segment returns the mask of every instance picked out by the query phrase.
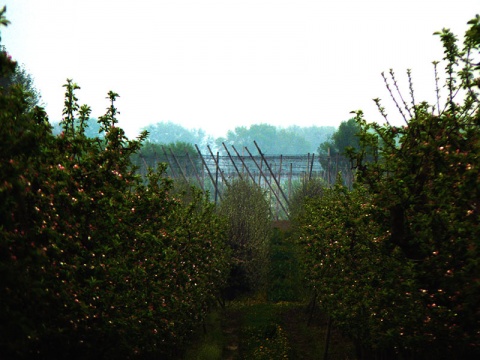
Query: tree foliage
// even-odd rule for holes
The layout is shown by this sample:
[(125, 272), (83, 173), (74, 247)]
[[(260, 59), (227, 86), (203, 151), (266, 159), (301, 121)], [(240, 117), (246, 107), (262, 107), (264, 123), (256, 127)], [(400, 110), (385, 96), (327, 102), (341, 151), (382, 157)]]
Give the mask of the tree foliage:
[(314, 145), (323, 138), (325, 138), (334, 131), (332, 127), (311, 127), (303, 128), (296, 126), (292, 126), (284, 129), (275, 127), (276, 126), (265, 124), (256, 124), (249, 127), (241, 126), (229, 131), (226, 138), (217, 138), (216, 143), (217, 147), (221, 149), (223, 141), (227, 145), (232, 145), (239, 149), (252, 146), (255, 140), (261, 148), (263, 153), (268, 154), (282, 154), (289, 155), (313, 153), (315, 150)]
[(306, 210), (306, 204), (309, 199), (311, 199), (323, 196), (324, 191), (327, 185), (323, 179), (319, 178), (312, 178), (310, 179), (304, 178), (294, 185), (292, 195), (289, 201), (289, 209), (290, 219), (298, 219), (304, 216), (303, 212)]
[[(39, 106), (42, 102), (40, 93), (35, 86), (34, 81), (32, 75), (28, 73), (24, 65), (16, 64), (14, 71), (4, 75), (0, 76), (0, 85), (5, 89), (15, 86), (19, 87), (29, 95), (24, 97), (28, 103), (30, 109), (32, 110), (35, 106)], [(6, 53), (7, 52), (4, 46), (0, 45), (0, 51)]]
[[(0, 302), (0, 352), (4, 358), (144, 358), (148, 356), (172, 357), (188, 339), (218, 295), (229, 272), (228, 252), (224, 242), (224, 229), (211, 204), (199, 192), (192, 192), (188, 199), (172, 196), (172, 182), (165, 177), (163, 167), (150, 171), (145, 182), (136, 175), (130, 159), (140, 149), (146, 133), (131, 141), (117, 125), (115, 101), (119, 94), (108, 92), (109, 107), (98, 122), (105, 138), (90, 138), (84, 133), (91, 113), (88, 105), (79, 106), (76, 91), (80, 88), (70, 79), (65, 85), (65, 103), (61, 134), (54, 137), (45, 112), (41, 107), (29, 107), (28, 94), (20, 86), (0, 87), (0, 141)], [(16, 65), (5, 52), (0, 52), (1, 76), (10, 76)]]
[[(105, 134), (101, 129), (101, 125), (98, 120), (99, 119), (93, 118), (88, 118), (84, 123), (84, 133), (86, 137), (91, 138), (104, 138)], [(63, 128), (61, 122), (53, 122), (52, 125), (52, 133), (55, 135), (59, 135), (63, 132)], [(145, 145), (142, 142), (142, 149)]]
[(149, 132), (149, 141), (153, 143), (164, 144), (187, 143), (192, 145), (196, 144), (203, 147), (205, 145), (211, 140), (214, 141), (201, 129), (194, 129), (190, 130), (172, 122), (159, 122), (161, 123), (151, 124), (144, 128)]
[(224, 194), (218, 210), (220, 214), (226, 218), (228, 243), (232, 251), (232, 269), (227, 297), (258, 290), (264, 290), (267, 279), (271, 229), (270, 218), (270, 206), (261, 188), (247, 180), (236, 180), (231, 183)]
[[(137, 168), (137, 172), (144, 177), (148, 172), (149, 167), (156, 168), (159, 164), (163, 164), (167, 165), (166, 174), (177, 179), (176, 184), (183, 183), (188, 183), (194, 178), (200, 174), (202, 170), (202, 162), (196, 149), (191, 143), (179, 142), (167, 144), (161, 144), (148, 141), (143, 143), (141, 149), (131, 156), (131, 161)], [(198, 182), (196, 185), (199, 186)]]
[(356, 189), (350, 192), (339, 185), (316, 200), (312, 200), (300, 220), (302, 232), (300, 242), (304, 251), (308, 277), (317, 291), (320, 302), (337, 324), (356, 340), (364, 358), (425, 358), (452, 359), (477, 358), (480, 352), (480, 302), (479, 222), (480, 114), (479, 96), (480, 74), (480, 16), (472, 20), (461, 48), (455, 35), (446, 28), (437, 33), (445, 48), (446, 99), (442, 105), (437, 69), (439, 63), (435, 63), (437, 103), (416, 102), (410, 70), (408, 73), (410, 98), (408, 103), (401, 94), (394, 73), (390, 71), (390, 80), (384, 75), (387, 88), (406, 125), (392, 126), (379, 99), (375, 99), (386, 124), (367, 123), (361, 111), (356, 112), (356, 120), (361, 129), (359, 134), (360, 148), (349, 152), (358, 174)]
[(338, 154), (341, 155), (345, 155), (347, 149), (351, 147), (355, 149), (359, 149), (360, 145), (358, 135), (360, 131), (360, 126), (356, 123), (355, 117), (346, 121), (341, 122), (338, 129), (333, 133), (330, 139), (320, 144), (317, 151), (318, 151), (319, 155), (327, 155), (334, 156)]
[(330, 139), (321, 143), (320, 144), (317, 150), (319, 157), (320, 165), (321, 163), (323, 169), (332, 173), (344, 171), (351, 167), (351, 162), (346, 156), (349, 149), (360, 149), (360, 141), (358, 136), (361, 130), (360, 125), (356, 122), (355, 117), (346, 121), (341, 122), (340, 126), (332, 135)]

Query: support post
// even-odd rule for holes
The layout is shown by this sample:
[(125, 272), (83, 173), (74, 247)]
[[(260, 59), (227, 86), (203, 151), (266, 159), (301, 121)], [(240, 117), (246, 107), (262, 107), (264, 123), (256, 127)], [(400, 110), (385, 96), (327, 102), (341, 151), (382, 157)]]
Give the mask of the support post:
[(280, 191), (287, 205), (290, 206), (288, 199), (282, 189), (278, 181), (272, 171), (268, 163), (265, 159), (263, 154), (261, 151), (261, 150), (255, 140), (254, 142), (255, 146), (256, 146), (258, 151), (262, 158), (264, 160), (267, 167), (274, 180)]
[[(214, 179), (206, 162), (197, 145), (196, 143), (195, 146), (199, 155), (201, 159), (203, 164), (205, 167), (214, 187), (215, 191), (215, 193), (218, 193), (218, 190), (217, 185)], [(221, 194), (219, 194), (220, 198), (221, 200)]]
[(281, 206), (284, 211), (287, 215), (288, 218), (288, 213), (283, 204), (280, 200), (275, 192), (272, 187), (272, 186), (256, 161), (251, 153), (246, 146), (245, 149), (249, 154), (251, 158), (259, 170), (260, 172), (260, 176), (262, 176), (269, 187), (272, 193), (274, 193), (274, 194)]

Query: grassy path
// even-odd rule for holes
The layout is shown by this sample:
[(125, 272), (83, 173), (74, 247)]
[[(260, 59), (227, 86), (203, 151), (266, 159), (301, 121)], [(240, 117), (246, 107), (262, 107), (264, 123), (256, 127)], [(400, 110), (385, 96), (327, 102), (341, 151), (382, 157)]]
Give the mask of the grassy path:
[[(271, 265), (269, 287), (264, 295), (229, 302), (224, 310), (219, 310), (208, 319), (207, 330), (200, 343), (190, 348), (184, 360), (267, 360), (286, 359), (297, 360), (324, 359), (325, 343), (328, 319), (317, 310), (313, 314), (310, 325), (308, 325), (309, 315), (307, 311), (308, 296), (304, 294), (302, 276), (295, 251), (295, 247), (284, 230), (276, 229), (272, 241)], [(338, 360), (355, 359), (353, 345), (333, 329), (329, 343), (328, 360)]]
[[(232, 303), (223, 316), (221, 324), (223, 332), (223, 341), (224, 345), (221, 359), (293, 359), (304, 360), (323, 359), (326, 334), (327, 330), (327, 319), (317, 313), (308, 327), (308, 315), (305, 310), (307, 306), (303, 303), (293, 302), (283, 302), (279, 303), (243, 301)], [(353, 345), (334, 330), (330, 342), (330, 349), (328, 359), (333, 360), (355, 359)]]

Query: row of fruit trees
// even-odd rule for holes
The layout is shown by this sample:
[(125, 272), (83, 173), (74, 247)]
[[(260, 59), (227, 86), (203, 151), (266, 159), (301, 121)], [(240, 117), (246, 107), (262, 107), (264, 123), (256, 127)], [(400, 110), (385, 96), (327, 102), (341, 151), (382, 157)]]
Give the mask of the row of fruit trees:
[[(443, 43), (446, 85), (441, 89), (438, 78), (438, 63), (434, 63), (437, 103), (416, 102), (411, 73), (407, 71), (410, 97), (402, 96), (394, 72), (384, 76), (387, 89), (405, 123), (398, 126), (392, 125), (379, 99), (375, 99), (385, 124), (367, 123), (361, 111), (357, 112), (357, 121), (361, 126), (360, 138), (362, 146), (359, 151), (349, 151), (358, 173), (354, 189), (350, 191), (340, 184), (307, 201), (305, 206), (296, 216), (300, 244), (303, 250), (307, 279), (316, 293), (316, 300), (337, 326), (357, 342), (359, 356), (366, 358), (458, 359), (477, 358), (480, 354), (480, 101), (480, 19), (478, 15), (470, 23), (462, 45), (447, 28), (437, 34)], [(445, 104), (440, 103), (441, 95), (446, 97)]]
[[(212, 205), (203, 194), (192, 189), (188, 194), (174, 194), (172, 181), (164, 176), (164, 166), (148, 173), (146, 181), (137, 175), (130, 162), (130, 155), (139, 149), (146, 133), (131, 141), (117, 125), (115, 102), (117, 94), (109, 92), (110, 105), (105, 115), (99, 119), (104, 138), (85, 137), (85, 126), (90, 114), (89, 106), (79, 106), (75, 93), (80, 87), (69, 80), (65, 86), (65, 103), (62, 135), (53, 136), (45, 111), (41, 107), (30, 108), (26, 100), (30, 97), (21, 86), (14, 85), (0, 89), (0, 139), (0, 298), (0, 351), (3, 358), (128, 358), (152, 355), (171, 357), (195, 328), (199, 326), (208, 310), (216, 300), (229, 272), (229, 252), (223, 240), (224, 228)], [(9, 77), (17, 64), (3, 51), (0, 55), (0, 77)]]

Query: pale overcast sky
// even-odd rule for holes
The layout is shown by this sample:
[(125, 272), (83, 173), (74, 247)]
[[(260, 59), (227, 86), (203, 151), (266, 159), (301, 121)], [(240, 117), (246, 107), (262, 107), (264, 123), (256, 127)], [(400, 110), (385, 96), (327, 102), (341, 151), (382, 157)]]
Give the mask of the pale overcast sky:
[(350, 111), (363, 108), (369, 120), (380, 120), (371, 99), (377, 97), (385, 98), (385, 106), (390, 104), (380, 73), (394, 67), (402, 85), (406, 85), (405, 69), (412, 68), (418, 99), (432, 99), (434, 90), (432, 61), (442, 59), (442, 46), (433, 32), (448, 26), (462, 38), (468, 20), (480, 12), (480, 2), (476, 0), (291, 0), (132, 0), (0, 0), (0, 6), (7, 4), (7, 16), (12, 25), (2, 30), (2, 42), (15, 59), (26, 65), (41, 93), (51, 120), (61, 120), (65, 79), (71, 78), (82, 87), (77, 94), (81, 103), (91, 105), (94, 118), (102, 114), (108, 105), (105, 98), (109, 89), (119, 93), (120, 123), (131, 137), (137, 135), (140, 128), (150, 123), (172, 121), (188, 128), (202, 128), (214, 136), (220, 136), (237, 126), (265, 123), (281, 126), (337, 125), (351, 116)]

